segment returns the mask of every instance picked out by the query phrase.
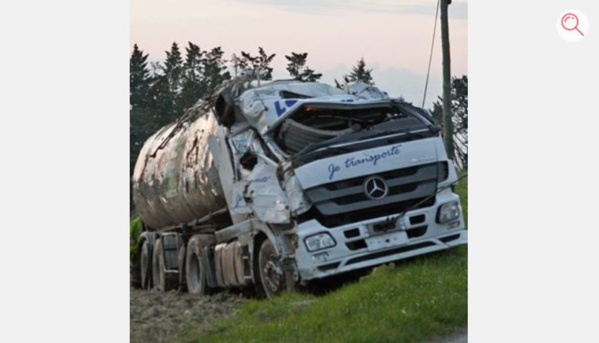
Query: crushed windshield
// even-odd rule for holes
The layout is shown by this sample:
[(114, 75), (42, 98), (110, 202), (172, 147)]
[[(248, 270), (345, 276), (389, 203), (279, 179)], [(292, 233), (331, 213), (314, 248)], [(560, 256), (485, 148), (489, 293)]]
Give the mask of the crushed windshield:
[(432, 122), (418, 113), (405, 106), (393, 106), (389, 104), (374, 106), (343, 106), (327, 104), (322, 105), (305, 105), (291, 116), (283, 121), (282, 125), (274, 132), (274, 137), (279, 147), (289, 154), (303, 153), (327, 145), (344, 141), (359, 140), (400, 132), (408, 132), (416, 130), (429, 128)]

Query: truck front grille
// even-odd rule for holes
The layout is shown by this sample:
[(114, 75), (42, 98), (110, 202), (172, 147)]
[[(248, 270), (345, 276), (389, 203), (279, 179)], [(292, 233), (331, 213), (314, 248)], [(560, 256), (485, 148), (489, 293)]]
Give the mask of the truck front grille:
[[(427, 207), (433, 205), (435, 201), (434, 197), (439, 179), (446, 178), (446, 173), (438, 163), (434, 163), (407, 168), (394, 170), (320, 185), (306, 190), (306, 194), (313, 205), (312, 210), (300, 217), (300, 221), (315, 218), (323, 225), (327, 227), (333, 227), (378, 217), (400, 213), (406, 209)], [(381, 177), (389, 189), (386, 196), (380, 199), (370, 199), (366, 194), (364, 184), (367, 179), (374, 176)]]

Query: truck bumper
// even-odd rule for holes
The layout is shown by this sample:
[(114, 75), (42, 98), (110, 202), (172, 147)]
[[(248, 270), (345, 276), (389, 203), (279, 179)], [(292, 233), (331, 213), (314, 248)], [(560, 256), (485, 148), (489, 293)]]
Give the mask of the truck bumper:
[[(390, 216), (372, 219), (358, 223), (345, 225), (333, 228), (324, 227), (317, 220), (312, 220), (299, 224), (297, 228), (298, 236), (298, 247), (296, 251), (296, 258), (299, 276), (302, 281), (307, 281), (374, 266), (415, 256), (442, 250), (466, 244), (468, 234), (464, 227), (464, 221), (461, 212), (458, 219), (448, 223), (440, 224), (435, 221), (438, 207), (445, 202), (437, 201), (437, 205), (408, 212), (393, 224), (388, 224)], [(308, 251), (305, 241), (307, 237), (327, 232), (337, 244), (331, 247), (314, 251)]]

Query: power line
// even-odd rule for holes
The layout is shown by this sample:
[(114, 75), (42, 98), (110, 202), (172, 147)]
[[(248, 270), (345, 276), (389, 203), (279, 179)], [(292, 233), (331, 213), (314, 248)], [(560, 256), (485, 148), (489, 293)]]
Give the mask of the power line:
[(436, 8), (436, 12), (435, 17), (434, 26), (431, 45), (427, 74), (424, 91), (422, 105), (421, 107), (424, 107), (426, 97), (427, 89), (429, 78), (432, 59), (434, 45), (436, 30), (438, 16), (440, 0), (438, 0)]

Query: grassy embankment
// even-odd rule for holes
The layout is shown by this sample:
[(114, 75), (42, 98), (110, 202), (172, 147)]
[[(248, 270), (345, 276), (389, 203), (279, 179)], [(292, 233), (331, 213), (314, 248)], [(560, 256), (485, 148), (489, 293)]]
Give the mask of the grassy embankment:
[[(210, 328), (192, 328), (173, 342), (379, 342), (423, 342), (432, 338), (449, 334), (467, 325), (467, 247), (463, 246), (452, 250), (379, 267), (358, 282), (343, 287), (324, 296), (296, 293), (287, 294), (269, 301), (250, 301), (233, 317), (219, 322)], [(457, 191), (461, 196), (464, 213), (467, 217), (467, 177), (460, 181)]]

